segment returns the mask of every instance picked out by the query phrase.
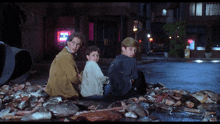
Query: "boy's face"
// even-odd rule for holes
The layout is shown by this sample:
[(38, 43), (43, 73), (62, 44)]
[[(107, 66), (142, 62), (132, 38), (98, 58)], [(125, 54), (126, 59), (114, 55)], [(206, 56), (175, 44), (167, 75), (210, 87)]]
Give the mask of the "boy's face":
[(98, 62), (99, 58), (99, 54), (98, 51), (94, 51), (92, 52), (88, 55), (86, 55), (86, 56), (89, 62), (90, 61)]
[(127, 48), (123, 47), (122, 48), (122, 54), (132, 58), (135, 56), (136, 51), (136, 47), (125, 47)]
[(68, 48), (72, 53), (76, 53), (81, 45), (81, 41), (78, 37), (74, 37), (72, 41), (68, 41), (67, 44)]

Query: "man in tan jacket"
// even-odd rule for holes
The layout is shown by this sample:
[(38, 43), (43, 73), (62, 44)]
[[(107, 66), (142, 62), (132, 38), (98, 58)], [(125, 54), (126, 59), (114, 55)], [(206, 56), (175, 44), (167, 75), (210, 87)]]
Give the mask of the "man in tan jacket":
[(78, 98), (79, 96), (78, 92), (77, 91), (78, 84), (80, 84), (79, 75), (78, 77), (79, 72), (74, 59), (73, 54), (75, 54), (78, 50), (81, 45), (85, 42), (84, 37), (81, 33), (73, 33), (67, 38), (66, 45), (62, 50), (54, 59), (52, 63), (50, 68), (49, 77), (46, 89), (44, 90), (51, 96), (62, 96), (66, 98)]

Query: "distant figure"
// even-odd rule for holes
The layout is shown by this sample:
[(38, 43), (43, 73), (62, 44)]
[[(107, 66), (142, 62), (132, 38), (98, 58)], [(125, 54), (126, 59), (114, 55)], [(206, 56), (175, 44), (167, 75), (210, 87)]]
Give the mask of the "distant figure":
[(134, 57), (139, 46), (138, 42), (134, 39), (130, 37), (126, 37), (121, 44), (121, 51), (122, 49), (121, 55), (116, 56), (116, 58), (111, 64), (108, 71), (108, 76), (110, 81), (111, 87), (111, 94), (118, 97), (119, 96), (131, 96), (137, 94), (135, 93), (139, 93), (144, 94), (146, 91), (146, 85), (145, 78), (142, 71), (137, 71), (136, 59), (132, 57)]
[[(89, 99), (99, 99), (104, 98), (109, 92), (110, 94), (110, 86), (109, 81), (107, 76), (104, 76), (104, 75), (101, 70), (101, 69), (97, 63), (99, 59), (100, 51), (100, 49), (96, 46), (89, 46), (86, 51), (86, 57), (88, 61), (87, 61), (84, 69), (83, 72), (81, 87), (81, 95), (86, 98)], [(106, 84), (108, 85), (105, 85)]]
[(10, 3), (4, 7), (3, 12), (3, 16), (4, 20), (3, 22), (2, 37), (2, 41), (4, 42), (11, 47), (13, 47), (22, 48), (21, 37), (21, 33), (19, 25), (23, 23), (27, 20), (26, 17), (25, 13), (21, 10), (20, 11), (20, 7), (14, 3)]
[(62, 96), (65, 98), (78, 98), (79, 96), (78, 91), (79, 93), (79, 90), (78, 85), (81, 83), (78, 69), (75, 61), (73, 55), (74, 54), (78, 51), (79, 47), (85, 42), (84, 37), (81, 33), (73, 33), (67, 38), (66, 45), (62, 50), (54, 59), (52, 62), (50, 69), (48, 82), (45, 91), (51, 96)]

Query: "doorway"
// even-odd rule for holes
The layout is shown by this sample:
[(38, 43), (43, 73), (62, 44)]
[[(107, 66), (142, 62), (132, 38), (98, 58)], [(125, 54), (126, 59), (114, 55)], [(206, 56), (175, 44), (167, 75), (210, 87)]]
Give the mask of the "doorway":
[(115, 58), (116, 54), (116, 47), (118, 41), (119, 43), (118, 38), (118, 31), (119, 33), (118, 28), (119, 30), (117, 23), (117, 21), (97, 21), (97, 44), (100, 49), (102, 53), (101, 53), (103, 58)]

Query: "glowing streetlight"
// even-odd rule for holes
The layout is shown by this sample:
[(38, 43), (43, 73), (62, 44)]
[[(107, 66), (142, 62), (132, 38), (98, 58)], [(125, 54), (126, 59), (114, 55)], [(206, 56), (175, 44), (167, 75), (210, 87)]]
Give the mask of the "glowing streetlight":
[(133, 28), (134, 33), (135, 32), (138, 30), (135, 25)]

